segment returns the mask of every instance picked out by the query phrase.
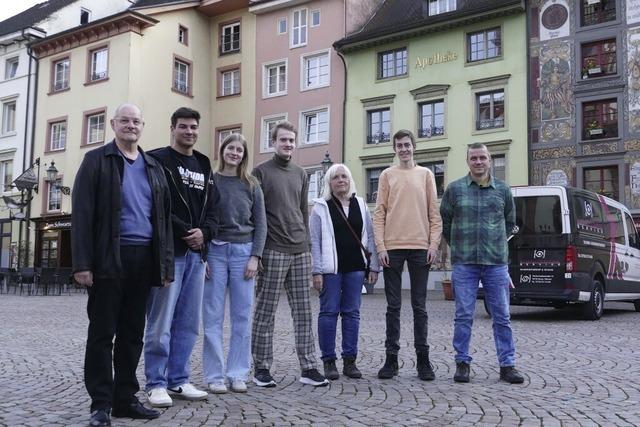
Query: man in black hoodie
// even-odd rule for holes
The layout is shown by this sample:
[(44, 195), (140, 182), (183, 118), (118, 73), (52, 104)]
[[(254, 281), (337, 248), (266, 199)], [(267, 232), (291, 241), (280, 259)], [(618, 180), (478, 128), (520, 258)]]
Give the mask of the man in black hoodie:
[(168, 407), (173, 405), (171, 396), (188, 400), (199, 400), (207, 398), (207, 394), (189, 383), (189, 360), (199, 332), (200, 319), (205, 273), (206, 248), (214, 233), (215, 227), (212, 205), (212, 173), (209, 158), (193, 149), (197, 140), (200, 114), (191, 108), (182, 107), (175, 111), (171, 118), (171, 146), (149, 152), (163, 166), (171, 193), (171, 208), (175, 253), (175, 280), (169, 287), (156, 289), (150, 293), (147, 309), (147, 326), (145, 336), (145, 362), (146, 388), (151, 406)]

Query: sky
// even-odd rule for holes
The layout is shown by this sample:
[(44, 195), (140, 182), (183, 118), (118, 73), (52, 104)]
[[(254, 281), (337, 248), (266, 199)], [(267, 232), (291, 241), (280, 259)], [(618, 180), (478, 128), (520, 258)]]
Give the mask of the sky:
[(4, 20), (25, 10), (38, 3), (44, 2), (46, 0), (0, 0), (0, 21), (4, 21)]

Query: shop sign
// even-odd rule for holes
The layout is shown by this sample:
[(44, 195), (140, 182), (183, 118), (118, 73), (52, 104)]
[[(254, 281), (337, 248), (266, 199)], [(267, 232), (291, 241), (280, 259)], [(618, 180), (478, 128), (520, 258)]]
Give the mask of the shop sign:
[(455, 52), (448, 51), (445, 53), (436, 53), (432, 56), (428, 57), (422, 57), (418, 56), (416, 60), (415, 69), (425, 69), (427, 66), (439, 64), (457, 60), (459, 55)]
[(44, 223), (44, 225), (43, 229), (58, 229), (71, 228), (71, 221), (65, 221), (59, 220), (54, 222), (48, 223)]
[(635, 162), (630, 169), (630, 188), (633, 195), (636, 196), (640, 195), (640, 162)]

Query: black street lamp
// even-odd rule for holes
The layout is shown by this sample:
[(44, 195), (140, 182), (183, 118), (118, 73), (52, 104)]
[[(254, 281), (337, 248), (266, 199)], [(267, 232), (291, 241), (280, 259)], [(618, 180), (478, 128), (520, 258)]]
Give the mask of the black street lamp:
[(321, 163), (323, 173), (323, 177), (331, 166), (333, 165), (333, 161), (331, 159), (328, 151), (324, 154), (324, 158)]
[(46, 180), (52, 187), (60, 190), (62, 194), (66, 195), (70, 195), (70, 187), (63, 186), (59, 184), (58, 179), (58, 171), (55, 166), (55, 162), (52, 160), (50, 165), (46, 171)]

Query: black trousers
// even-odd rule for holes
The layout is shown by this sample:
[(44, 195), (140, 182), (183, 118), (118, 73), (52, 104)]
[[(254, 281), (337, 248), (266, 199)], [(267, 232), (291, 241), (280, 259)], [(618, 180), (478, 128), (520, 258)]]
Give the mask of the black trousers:
[(429, 352), (429, 347), (427, 343), (428, 317), (426, 309), (426, 303), (427, 285), (430, 265), (426, 263), (427, 251), (416, 249), (397, 249), (388, 251), (390, 267), (385, 267), (383, 271), (385, 284), (385, 293), (387, 301), (386, 324), (386, 339), (385, 344), (386, 352), (397, 355), (399, 351), (400, 325), (402, 274), (405, 261), (407, 262), (410, 279), (411, 296), (414, 324), (414, 344), (416, 352)]
[(150, 246), (121, 246), (121, 259), (123, 271), (120, 279), (94, 279), (94, 285), (90, 287), (87, 308), (89, 320), (88, 334), (85, 357), (84, 374), (85, 386), (92, 400), (91, 410), (112, 408), (125, 405), (133, 401), (139, 388), (136, 372), (143, 345), (146, 305), (151, 280), (152, 258), (152, 250)]

